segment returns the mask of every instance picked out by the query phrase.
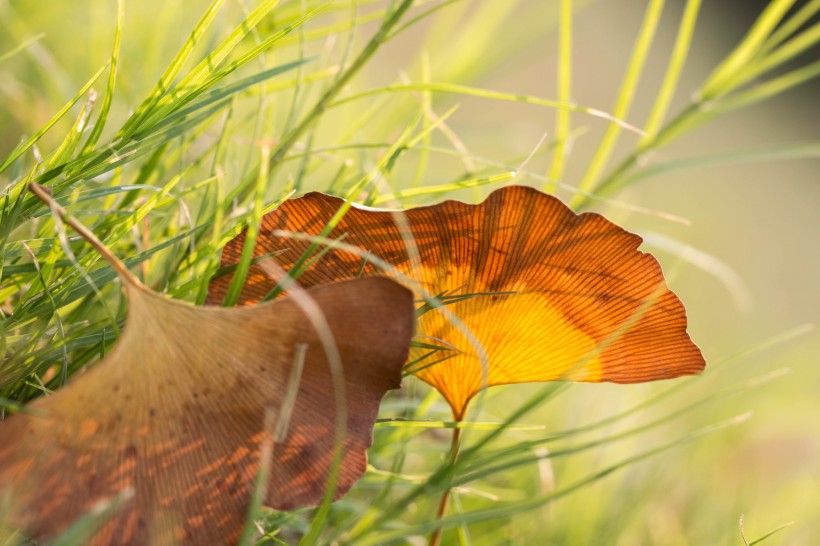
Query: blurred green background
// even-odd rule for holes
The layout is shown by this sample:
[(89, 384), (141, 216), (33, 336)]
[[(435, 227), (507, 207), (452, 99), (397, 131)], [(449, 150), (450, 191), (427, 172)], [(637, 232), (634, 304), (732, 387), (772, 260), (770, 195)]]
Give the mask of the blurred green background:
[[(795, 523), (766, 541), (766, 545), (820, 545), (820, 331), (807, 327), (820, 319), (820, 162), (810, 159), (700, 167), (656, 175), (589, 207), (647, 238), (644, 249), (655, 253), (669, 273), (669, 282), (688, 308), (691, 335), (707, 356), (707, 371), (681, 392), (617, 425), (637, 424), (766, 373), (784, 369), (789, 373), (751, 391), (707, 404), (646, 434), (543, 465), (518, 469), (485, 486), (503, 499), (520, 498), (570, 482), (592, 471), (693, 430), (750, 411), (748, 422), (634, 465), (542, 509), (471, 528), (472, 544), (526, 544), (689, 545), (742, 544), (738, 522), (743, 514), (748, 538), (758, 537), (788, 521)], [(428, 69), (430, 81), (465, 84), (512, 93), (555, 98), (558, 2), (471, 0), (451, 4), (384, 47), (350, 86), (359, 91), (408, 79), (420, 82)], [(116, 9), (114, 1), (84, 0), (41, 2), (0, 0), (0, 54), (42, 33), (26, 50), (0, 64), (0, 157), (5, 157), (24, 135), (35, 133), (109, 57)], [(819, 85), (812, 83), (767, 102), (723, 116), (672, 144), (648, 161), (672, 160), (779, 144), (820, 139)], [(576, 2), (572, 98), (580, 105), (611, 111), (647, 3), (642, 0)], [(127, 3), (117, 91), (111, 117), (121, 121), (149, 91), (207, 5), (204, 1), (171, 2), (145, 0)], [(538, 106), (443, 94), (434, 96), (433, 107), (439, 115), (458, 102), (460, 106), (446, 123), (470, 154), (516, 166), (554, 129), (555, 110)], [(764, 2), (704, 2), (692, 48), (671, 110), (680, 110), (718, 62), (742, 39)], [(576, 427), (619, 412), (668, 388), (670, 383), (627, 386), (575, 385), (526, 422), (546, 425), (548, 431)], [(331, 113), (321, 123), (316, 139), (328, 145), (350, 130), (357, 142), (393, 139), (418, 103), (418, 98), (406, 92), (357, 102)], [(639, 125), (645, 120), (664, 72), (684, 2), (668, 2), (629, 120)], [(352, 9), (346, 7), (310, 23), (303, 47), (322, 62), (345, 48)], [(571, 118), (575, 134), (562, 184), (577, 185), (607, 125), (603, 120), (576, 113)], [(517, 386), (490, 390), (475, 420), (499, 419), (511, 402), (538, 387)], [(451, 180), (465, 170), (463, 158), (432, 155), (421, 183), (433, 185)], [(288, 114), (289, 96), (280, 95), (264, 108), (266, 134), (275, 139)], [(304, 189), (325, 189), (337, 167), (329, 162), (304, 180)], [(366, 16), (386, 3), (362, 1), (356, 47), (372, 32)], [(418, 154), (408, 152), (395, 176), (408, 184), (414, 178)], [(65, 119), (39, 145), (45, 150), (58, 145), (70, 125)], [(338, 23), (339, 36), (310, 41), (311, 27)], [(229, 1), (219, 19), (227, 30), (246, 5)], [(526, 165), (529, 172), (548, 173), (550, 154), (538, 154)], [(764, 340), (796, 330), (800, 334), (768, 350), (754, 350)], [(474, 201), (491, 188), (454, 192), (451, 196)], [(624, 133), (617, 154), (635, 146), (636, 135)], [(692, 253), (670, 252), (669, 239), (692, 248)], [(635, 206), (679, 217), (682, 221), (635, 211)], [(745, 350), (753, 353), (723, 367), (720, 362)], [(289, 59), (299, 44), (296, 36), (280, 55)], [(543, 187), (544, 181), (524, 176), (517, 182)], [(439, 132), (432, 141), (447, 146), (452, 142)], [(236, 132), (237, 147), (253, 147)], [(248, 101), (251, 119), (256, 102)]]

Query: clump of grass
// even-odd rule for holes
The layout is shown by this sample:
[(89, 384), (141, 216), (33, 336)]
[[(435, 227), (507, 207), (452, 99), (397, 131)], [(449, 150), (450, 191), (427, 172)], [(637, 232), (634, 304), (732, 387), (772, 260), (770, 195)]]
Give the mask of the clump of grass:
[[(572, 190), (577, 208), (668, 172), (714, 164), (820, 156), (818, 142), (790, 144), (668, 161), (651, 161), (655, 152), (729, 112), (758, 104), (820, 76), (820, 62), (800, 60), (820, 39), (816, 22), (819, 3), (772, 0), (740, 43), (708, 77), (685, 109), (669, 115), (696, 29), (701, 1), (688, 0), (681, 16), (673, 51), (647, 120), (637, 124), (629, 116), (665, 2), (650, 0), (611, 112), (573, 103), (573, 39), (577, 2), (562, 0), (557, 20), (559, 55), (555, 98), (522, 95), (460, 83), (492, 69), (483, 65), (510, 12), (523, 2), (485, 3), (470, 11), (465, 0), (260, 1), (254, 8), (234, 9), (217, 0), (209, 5), (142, 101), (126, 101), (118, 87), (130, 67), (124, 63), (125, 25), (125, 5), (121, 0), (111, 24), (111, 54), (66, 101), (52, 102), (53, 116), (28, 136), (12, 135), (19, 143), (0, 160), (0, 297), (3, 327), (0, 331), (0, 413), (23, 411), (28, 400), (60, 389), (73, 374), (102, 357), (117, 342), (125, 311), (114, 271), (72, 235), (61, 230), (26, 187), (32, 181), (48, 186), (57, 200), (85, 223), (151, 286), (177, 298), (202, 303), (222, 246), (246, 226), (254, 230), (263, 214), (296, 193), (316, 188), (372, 204), (412, 205), (508, 181)], [(434, 395), (415, 382), (386, 403), (371, 455), (373, 470), (350, 496), (317, 512), (255, 513), (265, 535), (258, 543), (401, 543), (442, 528), (449, 544), (497, 543), (509, 535), (516, 519), (587, 487), (598, 487), (605, 477), (663, 451), (739, 423), (739, 416), (703, 423), (702, 409), (714, 398), (742, 393), (771, 378), (766, 376), (656, 415), (689, 382), (602, 421), (562, 432), (530, 430), (524, 420), (554, 401), (567, 387), (548, 384), (490, 424), (465, 423), (460, 457), (446, 461), (447, 430), (457, 430)], [(482, 157), (470, 153), (448, 120), (457, 107), (441, 106), (440, 96), (525, 105), (556, 111), (555, 137), (534, 150), (522, 150), (514, 157)], [(427, 23), (446, 35), (448, 10), (462, 10), (463, 24), (475, 43), (459, 42), (450, 71), (434, 80), (423, 54), (418, 76), (364, 89), (360, 80), (384, 50)], [(530, 478), (544, 462), (562, 461), (636, 436), (649, 444), (618, 460), (583, 469), (575, 481), (539, 491)], [(581, 179), (565, 180), (573, 137), (591, 123), (606, 124), (605, 133)], [(669, 441), (653, 442), (652, 432), (688, 412), (700, 413), (699, 423)], [(0, 53), (0, 63), (11, 63), (40, 43), (41, 35), (25, 36)], [(442, 492), (453, 489), (450, 513), (438, 520), (434, 510)], [(545, 172), (530, 170), (527, 159), (548, 154), (553, 158)], [(236, 270), (234, 298), (252, 257), (246, 256)], [(628, 137), (634, 142), (624, 156), (616, 155), (616, 144)], [(457, 165), (449, 170), (429, 167), (439, 158)], [(504, 481), (530, 483), (506, 489)]]

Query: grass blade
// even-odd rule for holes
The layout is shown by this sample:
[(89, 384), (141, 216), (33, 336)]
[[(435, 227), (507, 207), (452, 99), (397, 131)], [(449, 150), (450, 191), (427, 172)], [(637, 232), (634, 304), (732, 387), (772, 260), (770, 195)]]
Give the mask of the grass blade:
[[(572, 0), (561, 0), (561, 8), (559, 35), (559, 53), (557, 82), (558, 102), (563, 103), (571, 103), (572, 75)], [(553, 161), (548, 176), (552, 181), (560, 180), (564, 172), (570, 127), (570, 110), (562, 108), (558, 110), (555, 129), (555, 139), (557, 143), (554, 152)], [(557, 188), (551, 182), (546, 185), (547, 191), (552, 193)]]
[(794, 0), (772, 0), (763, 11), (738, 47), (715, 69), (700, 92), (701, 100), (707, 101), (726, 93), (731, 87), (729, 81), (752, 60), (794, 3)]
[(261, 150), (261, 168), (258, 175), (252, 212), (248, 222), (246, 240), (241, 256), (222, 306), (230, 307), (236, 305), (245, 283), (245, 279), (253, 257), (253, 253), (262, 220), (265, 194), (269, 177), (268, 172), (268, 163), (270, 148), (267, 144), (263, 144)]
[(607, 467), (569, 485), (546, 494), (521, 502), (510, 503), (497, 507), (479, 510), (448, 516), (440, 520), (429, 520), (409, 526), (379, 533), (373, 532), (359, 539), (356, 544), (360, 546), (375, 546), (408, 537), (422, 535), (433, 531), (440, 526), (445, 528), (466, 523), (495, 520), (512, 516), (534, 509), (559, 499), (597, 482), (613, 473), (671, 449), (699, 439), (705, 436), (742, 423), (749, 419), (749, 414), (744, 414), (728, 420), (700, 429), (674, 441), (629, 457)]
[(213, 0), (213, 1), (162, 75), (158, 82), (148, 96), (126, 122), (117, 135), (117, 139), (127, 140), (138, 130), (160, 100), (168, 91), (195, 47), (215, 18), (224, 1), (225, 0)]
[(42, 39), (45, 35), (44, 33), (40, 33), (27, 39), (22, 42), (17, 46), (10, 50), (0, 56), (0, 63), (1, 63), (11, 58), (24, 50), (32, 44)]
[(109, 78), (99, 115), (79, 155), (84, 155), (93, 150), (101, 135), (106, 123), (114, 95), (119, 59), (122, 29), (124, 22), (124, 0), (117, 0), (117, 16), (115, 29), (114, 40), (110, 62)]
[(681, 21), (673, 50), (664, 79), (644, 129), (645, 134), (641, 141), (641, 147), (644, 147), (655, 138), (664, 120), (675, 91), (678, 87), (679, 80), (689, 52), (699, 11), (701, 4), (701, 0), (688, 0)]
[(572, 103), (563, 103), (558, 101), (525, 95), (501, 92), (456, 84), (442, 83), (414, 83), (410, 84), (397, 84), (369, 90), (334, 101), (329, 107), (336, 107), (346, 103), (385, 93), (419, 91), (429, 91), (443, 93), (459, 94), (469, 96), (506, 101), (519, 102), (582, 113), (605, 120), (615, 125), (639, 134), (644, 134), (640, 129), (624, 121), (618, 117), (596, 109), (582, 106)]
[(50, 129), (70, 110), (70, 108), (84, 96), (108, 66), (108, 63), (97, 71), (76, 94), (71, 100), (67, 103), (39, 130), (25, 141), (16, 147), (0, 165), (0, 174), (4, 171), (21, 156), (26, 152)]
[[(646, 58), (649, 54), (664, 4), (664, 0), (651, 0), (649, 5), (625, 75), (613, 113), (613, 117), (617, 119), (625, 119), (629, 112), (638, 84)], [(597, 188), (599, 177), (603, 172), (611, 156), (620, 133), (619, 125), (609, 125), (583, 178), (579, 185), (580, 193), (594, 193)], [(576, 195), (571, 202), (571, 206), (578, 206), (584, 200), (580, 195)]]
[(796, 13), (787, 20), (781, 23), (764, 42), (760, 49), (760, 54), (765, 54), (772, 50), (783, 42), (796, 32), (816, 14), (820, 11), (820, 0), (810, 0)]

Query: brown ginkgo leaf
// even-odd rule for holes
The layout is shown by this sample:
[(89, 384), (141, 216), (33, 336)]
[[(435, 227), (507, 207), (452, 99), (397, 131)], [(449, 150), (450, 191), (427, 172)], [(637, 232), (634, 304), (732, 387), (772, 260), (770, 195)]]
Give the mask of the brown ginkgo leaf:
[[(594, 213), (575, 214), (558, 199), (528, 187), (512, 186), (494, 191), (482, 204), (474, 205), (453, 201), (397, 212), (352, 206), (326, 237), (343, 242), (312, 262), (300, 260), (313, 241), (289, 233), (319, 235), (345, 201), (316, 192), (286, 202), (265, 217), (253, 255), (259, 257), (276, 251), (274, 260), (287, 271), (304, 262), (310, 266), (299, 272), (298, 281), (303, 287), (383, 272), (362, 258), (365, 251), (394, 266), (396, 279), (411, 280), (418, 291), (439, 297), (445, 306), (428, 310), (420, 315), (417, 330), (425, 343), (437, 339), (441, 350), (412, 349), (410, 358), (416, 376), (434, 386), (450, 404), (456, 419), (462, 419), (470, 399), (486, 386), (525, 382), (559, 380), (630, 383), (665, 379), (700, 372), (704, 366), (703, 356), (688, 336), (685, 310), (679, 299), (667, 288), (659, 264), (652, 255), (638, 251), (642, 239)], [(276, 286), (278, 280), (267, 273), (264, 260), (251, 267), (239, 300), (242, 305), (260, 301)], [(242, 233), (223, 249), (222, 266), (237, 264), (245, 241)], [(210, 302), (221, 302), (232, 279), (228, 274), (211, 281)], [(458, 328), (452, 319), (453, 315), (463, 324)]]
[[(12, 521), (38, 539), (52, 539), (101, 502), (131, 492), (130, 499), (104, 523), (91, 542), (96, 545), (234, 545), (246, 519), (252, 491), (262, 463), (267, 467), (265, 503), (279, 509), (319, 504), (325, 494), (334, 463), (334, 448), (342, 448), (335, 484), (336, 497), (347, 491), (362, 475), (380, 401), (387, 390), (399, 387), (402, 366), (406, 359), (415, 321), (410, 291), (387, 278), (370, 278), (317, 287), (293, 297), (242, 309), (199, 307), (162, 297), (142, 285), (83, 228), (67, 221), (104, 253), (121, 274), (130, 306), (125, 333), (108, 356), (86, 373), (74, 377), (64, 389), (30, 403), (31, 414), (17, 414), (0, 423), (0, 495), (11, 493)], [(302, 371), (298, 380), (292, 375), (294, 365)]]

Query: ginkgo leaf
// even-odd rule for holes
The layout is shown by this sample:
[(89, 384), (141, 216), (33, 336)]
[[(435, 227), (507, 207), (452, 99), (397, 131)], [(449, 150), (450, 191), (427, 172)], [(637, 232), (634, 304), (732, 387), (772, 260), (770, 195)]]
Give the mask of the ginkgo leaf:
[[(54, 537), (101, 502), (131, 491), (132, 495), (95, 535), (92, 545), (219, 545), (235, 543), (246, 518), (251, 494), (264, 455), (267, 470), (265, 503), (280, 510), (320, 503), (336, 466), (335, 496), (345, 493), (363, 473), (379, 404), (387, 389), (398, 389), (413, 330), (414, 314), (411, 292), (391, 280), (377, 277), (316, 287), (297, 296), (245, 308), (198, 307), (161, 296), (144, 287), (116, 260), (130, 305), (126, 329), (112, 352), (88, 372), (74, 377), (63, 390), (30, 403), (31, 414), (14, 415), (0, 425), (0, 493), (12, 492), (12, 520), (38, 539)], [(341, 447), (340, 461), (333, 462), (336, 447)], [(294, 365), (300, 369), (300, 379), (293, 380)]]
[[(417, 330), (425, 342), (438, 339), (440, 350), (412, 349), (410, 358), (416, 376), (435, 387), (449, 402), (457, 419), (461, 419), (471, 398), (486, 386), (535, 381), (564, 380), (629, 383), (656, 380), (697, 373), (705, 367), (701, 352), (688, 336), (685, 310), (679, 299), (667, 288), (659, 264), (652, 255), (638, 251), (642, 239), (594, 213), (575, 214), (558, 199), (531, 188), (512, 186), (497, 190), (478, 206), (451, 201), (401, 212), (376, 210), (353, 205), (326, 236), (343, 242), (311, 263), (301, 258), (313, 242), (309, 237), (288, 235), (293, 232), (318, 236), (344, 203), (341, 199), (318, 193), (287, 201), (264, 218), (253, 255), (258, 256), (276, 251), (275, 261), (287, 270), (306, 262), (297, 279), (302, 287), (382, 272), (361, 257), (365, 251), (394, 266), (393, 276), (420, 292), (436, 296), (445, 304), (420, 314)], [(239, 300), (244, 305), (264, 299), (278, 281), (267, 273), (264, 261), (251, 267)], [(245, 241), (242, 233), (223, 249), (222, 266), (237, 264)], [(221, 302), (232, 278), (224, 275), (212, 281), (208, 301)], [(463, 324), (460, 328), (452, 319), (453, 315)]]

